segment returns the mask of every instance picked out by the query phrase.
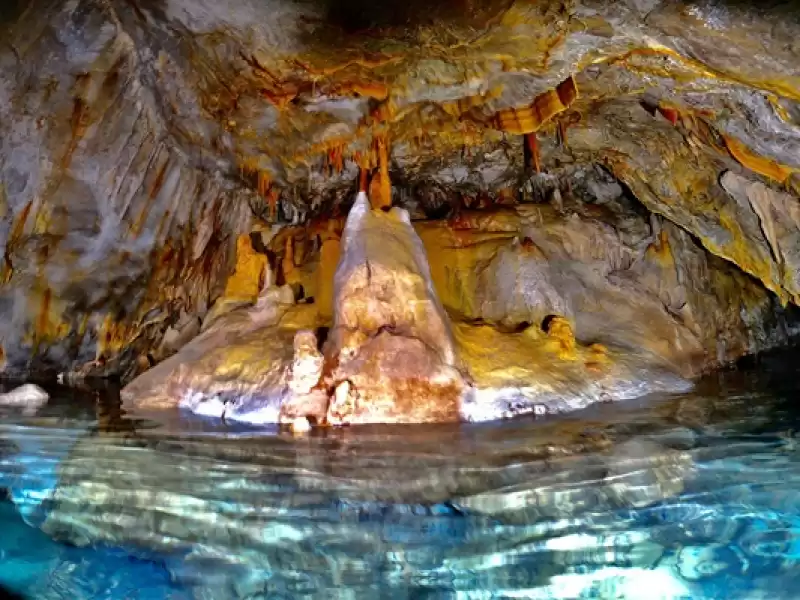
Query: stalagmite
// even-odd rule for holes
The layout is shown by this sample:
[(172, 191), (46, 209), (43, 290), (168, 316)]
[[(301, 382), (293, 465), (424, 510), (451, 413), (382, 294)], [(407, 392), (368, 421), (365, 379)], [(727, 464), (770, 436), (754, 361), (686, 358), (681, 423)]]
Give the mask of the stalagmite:
[(334, 322), (325, 351), (326, 362), (332, 366), (330, 387), (336, 390), (335, 398), (329, 407), (327, 419), (332, 424), (383, 422), (408, 422), (445, 421), (458, 419), (460, 398), (466, 387), (456, 366), (456, 353), (448, 319), (433, 287), (426, 255), (421, 241), (412, 227), (407, 211), (395, 207), (389, 211), (371, 210), (367, 194), (360, 192), (348, 217), (341, 242), (341, 255), (334, 282)]

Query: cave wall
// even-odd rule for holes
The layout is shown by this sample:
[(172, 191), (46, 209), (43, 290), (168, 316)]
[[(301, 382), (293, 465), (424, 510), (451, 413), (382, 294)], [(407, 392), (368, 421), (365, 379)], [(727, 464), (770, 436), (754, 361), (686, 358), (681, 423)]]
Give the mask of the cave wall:
[[(249, 226), (248, 192), (199, 167), (172, 141), (154, 94), (141, 82), (141, 57), (117, 21), (99, 3), (42, 3), (22, 14), (0, 46), (0, 242), (3, 251), (0, 329), (6, 372), (52, 369), (71, 370), (97, 359), (116, 359), (125, 345), (136, 341), (123, 358), (148, 350), (173, 321), (203, 314), (225, 283), (236, 234)], [(122, 364), (115, 361), (106, 368), (111, 373)]]
[(575, 204), (565, 216), (546, 206), (529, 205), (491, 216), (473, 214), (461, 219), (473, 221), (470, 228), (453, 229), (444, 223), (425, 223), (418, 226), (431, 260), (433, 277), (445, 306), (455, 315), (497, 324), (511, 332), (527, 324), (538, 327), (551, 315), (564, 315), (574, 324), (576, 336), (583, 345), (597, 344), (646, 357), (648, 362), (691, 377), (752, 352), (789, 342), (792, 320), (786, 321), (779, 301), (758, 282), (723, 260), (706, 253), (694, 238), (669, 222), (586, 204)]

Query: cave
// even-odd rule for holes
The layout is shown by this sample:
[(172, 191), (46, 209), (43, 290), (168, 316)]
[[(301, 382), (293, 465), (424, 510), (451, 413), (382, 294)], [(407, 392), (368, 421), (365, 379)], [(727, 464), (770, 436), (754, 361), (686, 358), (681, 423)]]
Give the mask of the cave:
[[(170, 421), (188, 414), (220, 426), (272, 428), (291, 439), (349, 439), (372, 426), (404, 426), (402, 436), (423, 436), (426, 427), (487, 423), (506, 428), (649, 397), (683, 398), (746, 361), (792, 347), (800, 332), (800, 16), (792, 3), (747, 3), (730, 0), (469, 0), (382, 2), (359, 0), (13, 0), (0, 7), (0, 379), (87, 390), (116, 389), (123, 417)], [(46, 395), (27, 391), (0, 397), (0, 407), (39, 403)], [(45, 529), (52, 538), (81, 539), (62, 516)], [(134, 435), (128, 420), (113, 435)]]
[[(374, 420), (496, 419), (526, 412), (561, 412), (597, 401), (689, 386), (697, 376), (790, 341), (798, 329), (798, 108), (790, 80), (795, 68), (791, 13), (778, 6), (759, 11), (735, 4), (648, 2), (566, 4), (493, 1), (442, 2), (427, 10), (419, 3), (243, 1), (235, 6), (195, 0), (11, 3), (3, 12), (0, 162), (3, 262), (2, 360), (5, 375), (137, 380), (124, 394), (143, 406), (189, 405), (198, 410), (275, 412), (302, 418), (301, 402), (290, 393), (295, 333), (331, 327), (333, 346), (352, 309), (382, 312), (361, 334), (397, 342), (432, 327), (440, 332), (416, 351), (383, 348), (384, 353), (444, 353), (460, 410), (417, 412), (414, 401)], [(343, 308), (334, 281), (345, 223), (362, 190), (375, 210), (403, 212), (412, 228), (386, 228), (378, 218), (371, 227), (400, 241), (383, 249), (379, 239), (361, 247), (363, 264), (384, 264), (387, 277), (428, 279), (418, 290), (393, 291), (382, 307)], [(307, 416), (334, 397), (339, 350), (324, 350)], [(235, 329), (246, 339), (281, 338), (271, 349), (226, 349)], [(436, 317), (399, 316), (403, 302), (429, 302)], [(404, 375), (420, 403), (435, 392), (411, 382), (413, 367), (394, 364)], [(757, 47), (742, 37), (771, 23), (787, 13)], [(547, 315), (560, 318), (556, 337), (538, 326)], [(388, 256), (421, 242), (406, 258)]]

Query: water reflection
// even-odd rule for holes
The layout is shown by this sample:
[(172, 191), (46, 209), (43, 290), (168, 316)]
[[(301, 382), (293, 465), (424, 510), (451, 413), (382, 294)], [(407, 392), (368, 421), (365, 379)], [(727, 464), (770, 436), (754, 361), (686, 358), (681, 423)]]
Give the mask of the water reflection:
[[(36, 418), (8, 414), (0, 426), (0, 479), (27, 520), (40, 530), (20, 525), (20, 546), (27, 535), (38, 535), (54, 548), (58, 565), (71, 564), (77, 581), (96, 581), (95, 592), (79, 591), (72, 598), (121, 598), (115, 578), (104, 579), (97, 564), (112, 565), (118, 579), (134, 567), (114, 560), (134, 556), (153, 572), (140, 571), (165, 597), (226, 598), (735, 598), (795, 598), (800, 587), (800, 456), (795, 433), (800, 414), (790, 400), (799, 387), (795, 356), (783, 356), (750, 372), (733, 372), (705, 381), (690, 395), (642, 399), (631, 403), (601, 406), (556, 419), (461, 426), (382, 427), (319, 430), (306, 437), (220, 425), (194, 418), (122, 414), (113, 389), (55, 402)], [(44, 561), (39, 571), (51, 573), (57, 568)], [(72, 580), (61, 571), (60, 586)]]

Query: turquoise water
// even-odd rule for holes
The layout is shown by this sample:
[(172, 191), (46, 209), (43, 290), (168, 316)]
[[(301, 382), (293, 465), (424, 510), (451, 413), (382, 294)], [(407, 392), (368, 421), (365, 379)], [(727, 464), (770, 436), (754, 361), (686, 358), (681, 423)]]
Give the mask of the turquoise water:
[(9, 411), (0, 416), (0, 584), (26, 598), (112, 599), (341, 598), (486, 599), (490, 598), (793, 599), (800, 597), (800, 391), (800, 355), (788, 352), (764, 358), (759, 364), (708, 378), (692, 393), (604, 405), (561, 418), (466, 426), (329, 430), (301, 438), (183, 418), (166, 422), (130, 418), (114, 407), (113, 395), (56, 390), (50, 405), (34, 418)]

